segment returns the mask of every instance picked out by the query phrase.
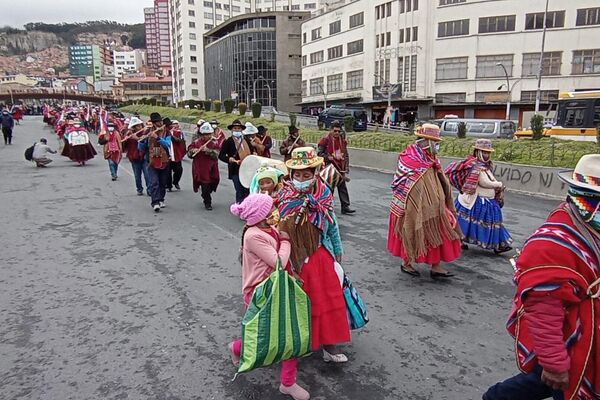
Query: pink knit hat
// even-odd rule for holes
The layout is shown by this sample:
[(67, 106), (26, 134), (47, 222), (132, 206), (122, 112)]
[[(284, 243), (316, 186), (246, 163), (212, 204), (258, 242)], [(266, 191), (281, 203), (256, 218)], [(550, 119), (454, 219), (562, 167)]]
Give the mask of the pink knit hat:
[(235, 204), (231, 205), (230, 209), (233, 214), (238, 216), (242, 219), (246, 221), (247, 225), (252, 226), (266, 219), (271, 212), (273, 205), (273, 198), (266, 194), (258, 193), (260, 194), (251, 194), (240, 204)]

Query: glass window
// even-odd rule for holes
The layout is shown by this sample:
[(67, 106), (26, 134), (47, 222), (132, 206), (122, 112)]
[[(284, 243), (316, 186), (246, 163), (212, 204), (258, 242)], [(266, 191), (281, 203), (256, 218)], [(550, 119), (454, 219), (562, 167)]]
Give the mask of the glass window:
[(506, 16), (501, 16), (485, 17), (479, 18), (479, 33), (489, 33), (511, 31), (515, 31), (515, 27), (516, 15), (508, 15)]
[(328, 49), (328, 60), (329, 60), (342, 57), (343, 55), (343, 45), (339, 45)]
[(316, 28), (311, 31), (311, 39), (313, 40), (320, 39), (321, 37), (321, 28), (319, 27), (320, 28)]
[(335, 34), (340, 32), (341, 30), (341, 21), (336, 21), (329, 24), (329, 35)]
[(596, 7), (594, 8), (578, 9), (577, 12), (576, 25), (579, 26), (600, 25), (600, 7)]
[(468, 57), (455, 57), (457, 58), (452, 58), (436, 59), (436, 80), (467, 79), (468, 63)]
[(573, 51), (572, 74), (576, 75), (581, 74), (600, 74), (600, 49), (592, 49), (590, 50), (581, 50)]
[[(525, 29), (528, 30), (544, 29), (544, 12), (540, 12), (538, 13), (534, 13), (526, 14)], [(564, 23), (565, 11), (550, 11), (547, 13), (546, 24), (546, 28), (557, 28), (564, 27)]]
[(476, 77), (479, 78), (505, 77), (504, 69), (497, 64), (501, 64), (505, 67), (509, 77), (512, 76), (513, 62), (513, 54), (507, 55), (499, 55), (477, 56), (476, 73)]
[(341, 74), (329, 75), (327, 78), (327, 91), (328, 93), (332, 93), (341, 92), (343, 89), (343, 74), (339, 73)]
[(316, 95), (320, 95), (324, 93), (323, 90), (323, 78), (316, 78), (310, 80), (310, 94), (311, 96)]
[[(559, 94), (559, 90), (542, 90), (540, 93), (540, 100), (545, 103), (558, 99)], [(537, 93), (536, 89), (529, 91), (521, 91), (521, 102), (535, 102)]]
[(356, 41), (348, 43), (347, 46), (347, 55), (350, 55), (358, 53), (363, 52), (363, 39), (361, 39)]
[(347, 73), (347, 78), (346, 76), (347, 84), (347, 90), (363, 89), (363, 70), (357, 70), (355, 71), (351, 71)]
[(323, 60), (324, 53), (321, 49), (321, 51), (315, 52), (310, 54), (310, 60), (311, 64), (312, 64), (324, 61)]
[(438, 25), (438, 37), (447, 37), (465, 35), (469, 35), (469, 19), (465, 19), (461, 20), (457, 20), (453, 21), (441, 22)]
[(307, 81), (305, 80), (303, 80), (301, 86), (301, 94), (303, 97), (307, 95)]
[[(555, 75), (560, 75), (562, 63), (562, 52), (545, 52), (542, 61), (542, 76)], [(538, 76), (540, 53), (523, 53), (522, 76)]]
[(349, 18), (349, 27), (352, 28), (363, 25), (364, 23), (364, 14), (365, 13), (361, 12), (360, 13), (352, 15)]

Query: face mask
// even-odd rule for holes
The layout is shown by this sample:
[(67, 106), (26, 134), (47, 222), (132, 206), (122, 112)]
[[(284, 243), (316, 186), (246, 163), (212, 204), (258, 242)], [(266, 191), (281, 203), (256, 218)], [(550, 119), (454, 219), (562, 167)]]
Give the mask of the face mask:
[(311, 187), (314, 181), (314, 177), (313, 179), (306, 181), (302, 182), (295, 179), (291, 180), (294, 186), (298, 191), (303, 192), (307, 192)]
[(241, 138), (243, 134), (242, 133), (242, 132), (237, 131), (233, 131), (232, 134), (235, 138)]

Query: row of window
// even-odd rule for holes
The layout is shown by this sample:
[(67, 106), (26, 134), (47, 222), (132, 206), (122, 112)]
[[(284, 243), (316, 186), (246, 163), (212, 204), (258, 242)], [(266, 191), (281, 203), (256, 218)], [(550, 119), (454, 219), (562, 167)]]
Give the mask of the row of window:
[[(363, 52), (364, 45), (363, 44), (363, 39), (347, 43), (346, 55), (351, 55)], [(337, 59), (343, 57), (343, 45), (339, 45), (327, 49), (327, 60)], [(320, 63), (324, 61), (324, 50), (319, 50), (321, 51), (314, 52), (310, 54), (310, 64)], [(305, 54), (302, 58), (302, 66), (307, 66), (307, 57)]]
[[(360, 12), (349, 17), (349, 29), (364, 25), (364, 13)], [(342, 26), (340, 20), (330, 23), (329, 28), (329, 35), (337, 34), (337, 33), (341, 32)], [(311, 40), (317, 40), (322, 38), (322, 29), (323, 28), (319, 27), (311, 30)], [(307, 43), (307, 34), (308, 33), (304, 32), (302, 37), (303, 43)]]
[[(479, 17), (478, 33), (485, 33), (508, 32), (515, 31), (516, 27), (516, 15), (505, 15), (503, 16)], [(438, 24), (438, 37), (449, 37), (454, 36), (469, 35), (470, 19), (457, 20), (442, 22)], [(600, 25), (600, 7), (595, 8), (579, 9), (577, 11), (576, 26)], [(546, 14), (545, 24), (547, 29), (558, 28), (563, 28), (565, 25), (565, 10), (559, 11), (551, 11)], [(543, 29), (544, 25), (544, 12), (528, 13), (525, 17), (525, 30), (532, 30)]]
[[(398, 43), (408, 43), (414, 41), (418, 41), (418, 26), (402, 29), (401, 28), (399, 32)], [(392, 41), (391, 38), (391, 32), (385, 32), (387, 33), (376, 34), (376, 48), (390, 46)]]
[[(435, 97), (435, 102), (443, 104), (454, 103), (466, 103), (466, 92), (458, 92), (456, 93), (437, 93)], [(498, 95), (501, 96), (506, 93), (490, 92), (475, 92), (475, 102), (489, 102), (490, 97), (499, 98)], [(540, 98), (542, 102), (547, 102), (558, 99), (559, 94), (559, 90), (543, 90), (540, 94)], [(521, 91), (520, 101), (525, 102), (534, 102), (536, 98), (536, 93), (535, 89), (530, 91)], [(503, 103), (506, 100), (502, 100)]]
[[(325, 90), (324, 81), (323, 77), (311, 79), (308, 86), (306, 80), (302, 81), (302, 96), (306, 96), (309, 92), (311, 96), (320, 95), (326, 93), (328, 94), (341, 92), (344, 90), (343, 73), (336, 74), (327, 76), (326, 91)], [(346, 73), (346, 90), (357, 90), (363, 88), (363, 70), (354, 70)]]
[[(392, 8), (393, 0), (375, 7), (375, 14), (376, 20), (383, 19), (392, 16)], [(401, 14), (406, 12), (417, 11), (419, 6), (418, 0), (399, 0), (399, 13)]]
[[(411, 55), (398, 58), (397, 83), (400, 83), (405, 91), (416, 91), (417, 71), (417, 55)], [(385, 83), (391, 83), (391, 78), (390, 74), (391, 60), (389, 59), (375, 61), (375, 80), (374, 82), (375, 86), (379, 86)]]
[[(484, 78), (501, 77), (505, 76), (500, 64), (504, 67), (509, 76), (513, 76), (513, 54), (505, 55), (478, 56), (476, 66), (476, 78)], [(467, 79), (468, 63), (468, 57), (456, 57), (452, 58), (436, 59), (436, 80)], [(600, 74), (600, 49), (573, 51), (571, 75), (589, 74)], [(542, 76), (561, 75), (562, 61), (562, 51), (544, 53), (542, 60)], [(540, 53), (524, 53), (522, 57), (522, 77), (537, 76), (539, 71)]]

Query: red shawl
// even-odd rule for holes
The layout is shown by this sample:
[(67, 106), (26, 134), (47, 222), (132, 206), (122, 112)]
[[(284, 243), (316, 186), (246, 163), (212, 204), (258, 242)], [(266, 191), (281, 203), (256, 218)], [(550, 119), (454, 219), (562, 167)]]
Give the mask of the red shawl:
[(492, 169), (492, 165), (491, 161), (485, 162), (470, 154), (465, 160), (458, 162), (453, 162), (448, 165), (444, 172), (448, 178), (452, 186), (454, 187), (462, 193), (469, 194), (474, 194), (476, 191), (480, 173), (483, 171)]
[(591, 286), (600, 276), (600, 262), (594, 251), (600, 244), (591, 237), (584, 224), (569, 209), (569, 205), (563, 203), (527, 241), (517, 261), (515, 280), (517, 287), (513, 310), (507, 324), (508, 331), (515, 339), (515, 347), (518, 365), (523, 372), (530, 372), (538, 363), (524, 314), (523, 302), (526, 296), (551, 296), (561, 300), (565, 307), (565, 317), (563, 331), (563, 336), (571, 361), (569, 373), (569, 387), (565, 392), (565, 399), (589, 400), (598, 398), (593, 394), (600, 390), (600, 352), (597, 347), (600, 339), (600, 300), (592, 298), (588, 293), (588, 287), (594, 295), (600, 290), (598, 283)]
[(332, 162), (339, 171), (343, 172), (347, 170), (346, 165), (346, 161), (348, 153), (347, 148), (347, 141), (341, 136), (335, 139), (331, 133), (319, 140), (318, 146), (324, 148), (329, 156), (335, 157), (333, 156), (338, 152), (343, 156), (342, 159), (338, 159), (334, 158)]

